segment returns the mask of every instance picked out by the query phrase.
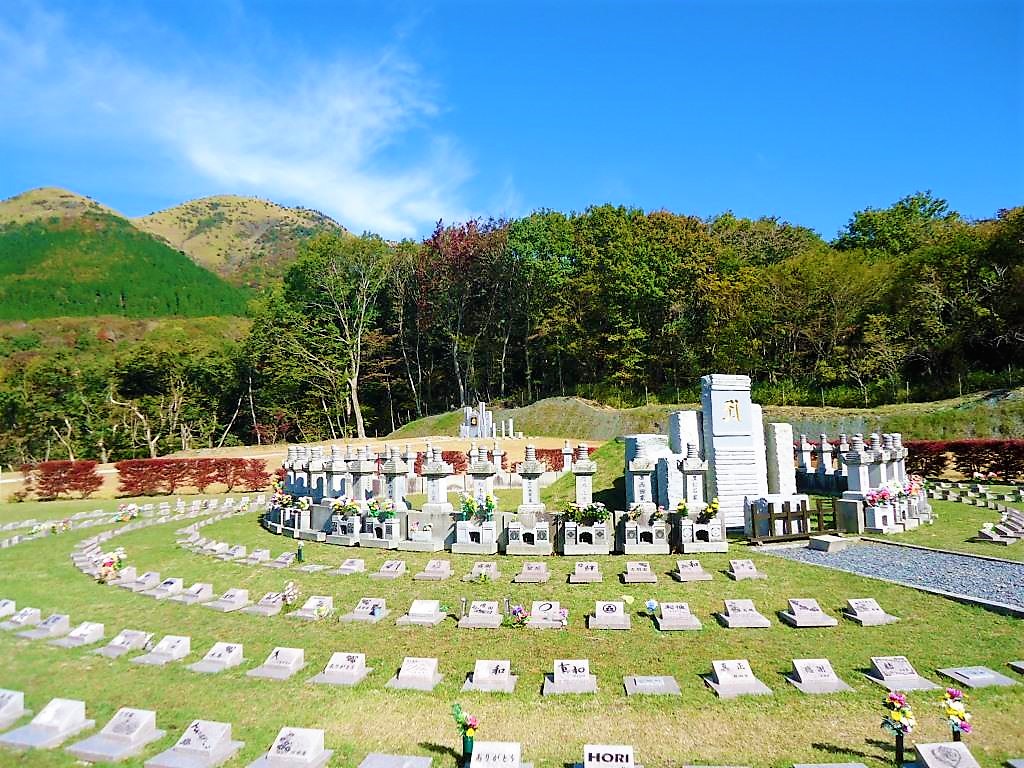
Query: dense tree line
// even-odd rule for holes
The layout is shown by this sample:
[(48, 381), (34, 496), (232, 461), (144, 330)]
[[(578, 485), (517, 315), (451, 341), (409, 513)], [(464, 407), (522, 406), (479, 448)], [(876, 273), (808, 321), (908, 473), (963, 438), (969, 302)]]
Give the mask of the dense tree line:
[(748, 220), (727, 213), (710, 219), (604, 205), (571, 214), (542, 210), (520, 219), (441, 224), (422, 242), (389, 243), (373, 235), (320, 234), (307, 241), (288, 273), (255, 304), (251, 329), (242, 343), (209, 343), (204, 350), (139, 345), (107, 356), (15, 354), (8, 357), (0, 390), (4, 459), (149, 457), (188, 447), (385, 433), (411, 419), (482, 399), (519, 404), (554, 394), (578, 394), (615, 405), (695, 401), (702, 373), (748, 373), (755, 381), (755, 397), (765, 403), (852, 406), (929, 399), (1020, 383), (1018, 371), (1024, 359), (1024, 208), (1001, 211), (991, 220), (967, 221), (929, 193), (911, 195), (886, 209), (859, 211), (832, 243), (806, 228), (773, 219)]

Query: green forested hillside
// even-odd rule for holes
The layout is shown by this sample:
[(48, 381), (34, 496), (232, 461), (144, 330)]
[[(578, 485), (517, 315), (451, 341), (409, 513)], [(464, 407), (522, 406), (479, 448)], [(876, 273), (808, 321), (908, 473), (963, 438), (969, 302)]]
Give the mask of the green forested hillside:
[(91, 210), (74, 217), (51, 217), (8, 224), (0, 228), (0, 319), (25, 319), (65, 316), (119, 315), (124, 317), (199, 316), (244, 314), (247, 294), (193, 263), (189, 258), (150, 235), (137, 230), (129, 221), (107, 212)]

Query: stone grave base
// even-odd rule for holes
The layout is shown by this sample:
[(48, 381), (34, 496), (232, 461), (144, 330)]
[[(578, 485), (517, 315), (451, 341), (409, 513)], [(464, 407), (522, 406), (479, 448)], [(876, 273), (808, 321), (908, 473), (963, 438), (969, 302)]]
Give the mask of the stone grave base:
[(278, 604), (279, 605), (270, 606), (254, 605), (243, 608), (242, 612), (247, 614), (266, 617), (275, 616), (279, 614), (282, 609), (282, 605)]
[[(333, 754), (333, 750), (325, 749), (318, 755), (314, 756), (310, 759), (305, 759), (301, 764), (301, 768), (324, 768), (329, 762)], [(279, 758), (274, 758), (265, 754), (248, 764), (247, 768), (279, 768), (282, 764)]]
[(562, 549), (562, 554), (566, 556), (610, 555), (610, 546), (606, 544), (599, 545), (595, 544), (563, 544)]
[(527, 621), (525, 627), (533, 629), (563, 629), (563, 624), (559, 621), (543, 618), (534, 618), (531, 616)]
[(421, 756), (411, 756), (393, 755), (382, 753), (371, 753), (359, 764), (358, 768), (431, 768), (433, 758)]
[(550, 542), (546, 542), (539, 544), (507, 544), (504, 553), (511, 556), (550, 556), (554, 552)]
[(296, 538), (302, 540), (319, 542), (322, 543), (326, 541), (326, 533), (322, 531), (300, 530)]
[(442, 681), (444, 676), (438, 673), (429, 680), (400, 681), (397, 674), (384, 685), (388, 688), (407, 690), (415, 690), (427, 692), (433, 691), (436, 686)]
[(991, 669), (986, 668), (987, 674), (981, 680), (975, 680), (968, 676), (962, 675), (962, 668), (944, 668), (935, 670), (941, 675), (955, 681), (960, 686), (975, 688), (995, 686), (1012, 686), (1017, 684), (1016, 681)]
[[(210, 661), (203, 660), (189, 665), (186, 668), (194, 672), (202, 674), (217, 674), (230, 669), (233, 665), (226, 665), (225, 662), (212, 660)], [(240, 664), (246, 660), (242, 659), (239, 662)]]
[(786, 680), (803, 693), (808, 694), (823, 694), (843, 692), (847, 692), (853, 690), (848, 684), (837, 678), (830, 681), (801, 681), (793, 670), (785, 674)]
[(568, 578), (568, 583), (573, 584), (603, 583), (603, 575), (599, 574), (579, 574), (571, 573)]
[(666, 555), (670, 553), (670, 548), (666, 541), (661, 543), (640, 543), (634, 544), (630, 543), (622, 545), (622, 554), (627, 555)]
[(404, 540), (398, 543), (397, 549), (401, 551), (426, 552), (434, 552), (443, 551), (445, 547), (445, 540), (416, 541), (408, 540)]
[(241, 610), (247, 607), (248, 601), (244, 603), (234, 603), (219, 600), (204, 604), (202, 606), (218, 612), (225, 613)]
[(867, 768), (863, 763), (855, 762), (850, 762), (848, 763), (831, 763), (809, 764), (794, 764), (793, 768)]
[(440, 612), (430, 617), (419, 617), (413, 618), (408, 615), (400, 617), (396, 622), (396, 626), (437, 626), (447, 618), (446, 614)]
[(903, 519), (902, 524), (905, 530), (909, 530), (916, 529), (920, 524), (920, 519), (912, 517), (907, 517)]
[(497, 541), (485, 544), (475, 543), (459, 543), (457, 542), (452, 545), (451, 552), (457, 554), (466, 554), (495, 555), (498, 551)]
[(603, 619), (603, 617), (595, 616), (589, 616), (587, 620), (587, 628), (593, 630), (631, 630), (631, 620), (629, 615), (623, 615), (621, 619), (609, 621)]
[(1015, 671), (1020, 674), (1024, 675), (1024, 660), (1009, 662), (1009, 666)]
[(380, 580), (395, 580), (405, 575), (404, 573), (398, 573), (389, 571), (387, 572), (382, 572), (378, 571), (370, 574), (368, 578)]
[(308, 564), (298, 567), (296, 570), (300, 572), (307, 573), (314, 573), (326, 570), (328, 570), (330, 566), (319, 564)]
[(360, 672), (353, 675), (331, 674), (322, 672), (309, 679), (308, 683), (317, 684), (352, 686), (356, 685), (364, 680), (374, 669), (367, 667)]
[(390, 609), (384, 609), (384, 610), (373, 616), (365, 614), (347, 613), (339, 617), (339, 621), (344, 622), (360, 621), (370, 623), (377, 623), (390, 614)]
[(164, 666), (177, 660), (170, 656), (163, 654), (148, 653), (128, 660), (130, 663), (147, 665), (152, 666)]
[(246, 676), (255, 678), (275, 680), (284, 680), (289, 679), (303, 669), (307, 665), (304, 663), (295, 668), (269, 665), (262, 665), (245, 672)]
[(359, 546), (360, 543), (359, 536), (335, 534), (326, 534), (326, 543), (328, 544), (344, 546)]
[(681, 691), (675, 678), (671, 676), (625, 676), (623, 679), (626, 696), (641, 695), (668, 695), (677, 696), (681, 695)]
[(627, 572), (622, 574), (623, 583), (627, 584), (648, 583), (657, 583), (657, 575), (652, 571), (636, 574), (631, 574)]
[(823, 535), (810, 536), (808, 544), (808, 549), (829, 553), (842, 551), (850, 547), (857, 539), (849, 539), (834, 535), (825, 534)]
[(728, 541), (718, 542), (707, 542), (699, 541), (697, 542), (682, 542), (680, 545), (681, 552), (685, 554), (706, 553), (728, 553)]
[(529, 574), (519, 573), (512, 579), (512, 583), (524, 584), (547, 583), (550, 579), (550, 572), (542, 574)]
[(58, 746), (68, 739), (83, 731), (92, 729), (95, 725), (95, 720), (86, 720), (64, 733), (55, 733), (54, 729), (28, 724), (0, 736), (0, 746), (17, 750), (38, 749), (51, 749)]
[(816, 619), (809, 619), (799, 618), (789, 611), (778, 611), (777, 614), (782, 621), (788, 625), (795, 628), (820, 628), (833, 627), (837, 625), (838, 621), (834, 618), (823, 613)]
[(78, 637), (65, 636), (60, 638), (54, 639), (48, 642), (48, 645), (68, 649), (93, 644), (102, 640), (102, 636), (94, 640), (90, 640)]
[(11, 713), (7, 716), (0, 718), (0, 730), (5, 730), (9, 728), (21, 718), (33, 715), (33, 711), (28, 709), (23, 709), (19, 712), (15, 713)]
[(433, 581), (437, 582), (446, 580), (450, 578), (454, 575), (452, 572), (447, 572), (443, 573), (437, 572), (432, 573), (424, 571), (416, 574), (412, 577), (413, 580), (426, 581)]
[(459, 619), (458, 626), (461, 629), (497, 629), (502, 626), (503, 618), (502, 614), (488, 615), (476, 615), (468, 614)]
[(597, 686), (596, 675), (588, 675), (586, 679), (576, 679), (569, 681), (556, 683), (553, 674), (545, 674), (542, 692), (543, 696), (570, 694), (589, 694), (597, 692)]
[(173, 748), (161, 753), (145, 762), (145, 768), (205, 768), (209, 766), (218, 766), (234, 757), (240, 749), (244, 746), (244, 742), (238, 741), (231, 741), (222, 749), (218, 750), (211, 757), (200, 760), (187, 754), (183, 754)]
[(659, 631), (693, 631), (702, 629), (702, 624), (697, 617), (691, 614), (688, 620), (684, 621), (671, 619), (666, 620), (658, 616), (654, 616), (655, 625)]
[(397, 550), (399, 546), (399, 541), (391, 539), (365, 538), (361, 537), (359, 540), (359, 547), (376, 548), (388, 550)]
[(843, 616), (848, 619), (863, 626), (879, 626), (898, 622), (900, 618), (885, 613), (884, 617), (869, 615), (864, 617), (858, 616), (847, 609), (843, 609)]
[(69, 747), (65, 751), (82, 761), (93, 763), (119, 762), (138, 755), (144, 751), (145, 747), (161, 738), (167, 733), (163, 730), (154, 730), (144, 741), (134, 744), (130, 744), (118, 739), (111, 738), (100, 733), (90, 737)]
[(919, 675), (915, 677), (904, 676), (892, 681), (887, 681), (868, 673), (863, 673), (868, 680), (890, 691), (901, 691), (934, 690), (941, 688), (936, 684)]
[(732, 570), (727, 570), (726, 573), (729, 578), (735, 581), (750, 580), (760, 580), (767, 579), (767, 575), (759, 571), (752, 575), (747, 575), (737, 576)]
[(511, 675), (500, 683), (490, 682), (479, 685), (475, 684), (473, 680), (473, 673), (469, 673), (461, 689), (463, 692), (472, 691), (494, 693), (513, 693), (519, 676)]
[(706, 685), (712, 689), (719, 698), (728, 699), (744, 695), (772, 695), (772, 690), (760, 680), (754, 679), (742, 685), (722, 685), (715, 680), (713, 675), (702, 675)]
[(723, 613), (715, 613), (715, 615), (721, 625), (729, 629), (751, 629), (760, 628), (764, 629), (772, 627), (769, 619), (759, 614), (756, 616), (746, 616), (741, 619), (734, 617), (730, 617)]
[(681, 574), (674, 570), (671, 574), (672, 578), (679, 582), (685, 583), (690, 582), (710, 581), (714, 578), (710, 572), (704, 571), (698, 574)]

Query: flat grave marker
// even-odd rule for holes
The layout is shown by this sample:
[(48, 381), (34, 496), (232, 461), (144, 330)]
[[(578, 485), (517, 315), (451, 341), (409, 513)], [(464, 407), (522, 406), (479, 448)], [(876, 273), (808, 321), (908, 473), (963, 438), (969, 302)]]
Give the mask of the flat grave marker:
[(246, 671), (246, 675), (250, 677), (277, 680), (284, 680), (288, 679), (305, 667), (304, 650), (300, 648), (276, 647), (268, 656), (263, 664), (253, 669)]
[(432, 758), (421, 756), (413, 756), (395, 755), (377, 752), (368, 754), (359, 765), (358, 768), (432, 768)]
[(511, 662), (507, 659), (501, 660), (479, 659), (475, 661), (474, 671), (468, 675), (462, 689), (464, 691), (496, 692), (507, 693), (514, 692), (518, 677), (511, 674)]
[(281, 569), (289, 567), (293, 564), (296, 558), (296, 554), (293, 552), (285, 552), (272, 560), (260, 562), (261, 566), (276, 569)]
[(249, 764), (248, 768), (323, 768), (329, 761), (334, 751), (324, 748), (324, 730), (284, 727), (278, 733), (268, 752), (256, 760)]
[(591, 583), (598, 583), (603, 582), (603, 577), (601, 573), (599, 565), (596, 561), (577, 561), (574, 568), (574, 572), (569, 575), (568, 582), (572, 584)]
[(90, 622), (83, 622), (70, 631), (66, 636), (49, 641), (49, 644), (57, 647), (70, 648), (79, 647), (96, 643), (102, 640), (104, 636), (104, 625), (100, 623)]
[(943, 742), (939, 743), (925, 743), (915, 744), (914, 749), (918, 757), (917, 765), (921, 768), (980, 768), (977, 761), (963, 742)]
[(322, 672), (310, 679), (310, 683), (338, 685), (355, 685), (362, 681), (373, 669), (367, 667), (365, 655), (360, 653), (354, 653), (334, 652)]
[(435, 626), (447, 619), (447, 614), (441, 610), (440, 601), (416, 599), (411, 604), (407, 614), (399, 618), (395, 624), (399, 626), (415, 625), (426, 626)]
[(691, 612), (687, 602), (662, 602), (659, 606), (659, 615), (655, 615), (655, 624), (660, 631), (692, 631), (702, 629), (702, 624)]
[(62, 637), (70, 632), (71, 628), (70, 621), (70, 617), (66, 614), (52, 614), (32, 628), (17, 633), (16, 636), (26, 639), (35, 640)]
[(833, 627), (838, 624), (838, 620), (825, 613), (815, 599), (807, 598), (788, 599), (789, 610), (777, 613), (783, 622), (797, 628), (810, 628)]
[(676, 581), (683, 582), (690, 582), (709, 581), (713, 579), (712, 574), (704, 569), (700, 561), (694, 559), (676, 560), (676, 570), (672, 572), (672, 576)]
[(981, 666), (969, 666), (938, 669), (938, 673), (953, 680), (963, 686), (970, 688), (978, 688), (994, 686), (1008, 686), (1017, 685), (1016, 681), (989, 668)]
[(1015, 671), (1023, 675), (1024, 675), (1024, 660), (1009, 662), (1009, 666)]
[(184, 583), (182, 578), (167, 578), (151, 590), (144, 590), (141, 594), (152, 597), (158, 600), (166, 599), (180, 593), (184, 588)]
[(596, 601), (594, 614), (588, 618), (588, 628), (595, 630), (631, 630), (631, 618), (625, 609), (624, 601)]
[(267, 617), (278, 615), (284, 606), (283, 594), (279, 592), (268, 592), (254, 605), (241, 609), (243, 613)]
[(753, 561), (749, 559), (731, 559), (727, 575), (731, 578), (736, 581), (752, 579), (766, 579), (767, 575), (759, 571)]
[(237, 611), (246, 607), (249, 603), (249, 592), (245, 589), (232, 588), (228, 590), (217, 599), (202, 605), (207, 608), (220, 612), (225, 613)]
[(828, 659), (793, 659), (793, 670), (786, 675), (786, 679), (799, 690), (808, 694), (822, 694), (849, 691), (854, 690), (838, 677)]
[(243, 545), (235, 545), (228, 548), (225, 552), (218, 555), (218, 559), (225, 561), (233, 561), (242, 559), (247, 557), (247, 547)]
[(843, 616), (863, 626), (878, 626), (893, 623), (899, 621), (897, 617), (887, 614), (873, 598), (856, 598), (847, 600), (847, 607), (843, 609)]
[(471, 601), (468, 612), (458, 621), (458, 627), (464, 629), (496, 629), (502, 627), (503, 617), (499, 609), (498, 601)]
[(418, 573), (413, 576), (413, 580), (443, 581), (454, 575), (450, 560), (438, 559), (431, 559), (427, 563), (422, 572)]
[(52, 749), (58, 747), (68, 739), (83, 731), (94, 727), (95, 721), (86, 718), (86, 710), (84, 701), (62, 698), (54, 698), (26, 725), (0, 735), (0, 745), (15, 749)]
[(569, 694), (588, 694), (597, 692), (596, 675), (590, 673), (589, 660), (585, 659), (555, 659), (552, 675), (545, 675), (542, 691), (543, 696)]
[(493, 561), (479, 561), (474, 563), (470, 573), (464, 576), (462, 580), (467, 582), (476, 581), (497, 581), (500, 577), (500, 573), (497, 562)]
[(438, 663), (437, 658), (405, 657), (397, 675), (386, 683), (386, 688), (403, 689), (425, 691), (432, 691), (441, 681), (443, 677), (438, 671)]
[(158, 642), (151, 651), (146, 654), (129, 659), (131, 663), (162, 666), (184, 658), (190, 654), (190, 638), (186, 636), (179, 636), (167, 635)]
[(586, 744), (584, 747), (582, 768), (608, 768), (608, 766), (616, 766), (616, 768), (632, 768), (636, 766), (633, 747), (628, 745), (614, 745)]
[(164, 737), (165, 731), (156, 728), (156, 713), (151, 710), (136, 709), (124, 707), (118, 710), (115, 714), (99, 733), (69, 746), (66, 751), (80, 760), (92, 763), (118, 762), (140, 755), (147, 745)]
[(681, 695), (681, 691), (676, 680), (673, 676), (642, 676), (630, 675), (623, 678), (624, 686), (627, 696), (642, 695), (671, 695), (676, 696)]
[(215, 674), (240, 665), (244, 660), (242, 644), (221, 642), (216, 642), (201, 660), (187, 667), (190, 671), (206, 674)]
[(25, 607), (12, 614), (10, 618), (0, 624), (0, 628), (6, 631), (23, 630), (28, 627), (37, 625), (42, 621), (40, 609), (31, 607)]
[(212, 584), (208, 583), (195, 583), (186, 590), (169, 598), (169, 601), (190, 605), (200, 604), (212, 601), (215, 597)]
[(516, 742), (476, 741), (474, 747), (469, 768), (492, 768), (497, 765), (503, 768), (525, 768), (533, 764), (521, 762), (521, 744)]
[(248, 565), (258, 565), (270, 561), (270, 553), (269, 549), (256, 549), (246, 557), (239, 560), (239, 564)]
[(625, 571), (622, 575), (623, 582), (628, 584), (639, 583), (657, 583), (657, 578), (648, 561), (627, 561)]
[(121, 582), (118, 586), (137, 593), (152, 589), (159, 585), (161, 581), (159, 572), (147, 571), (140, 575), (135, 581), (129, 582)]
[(342, 576), (349, 576), (358, 573), (363, 573), (366, 569), (364, 560), (356, 558), (347, 558), (333, 573)]
[(152, 640), (153, 634), (138, 630), (126, 629), (120, 632), (103, 648), (96, 649), (94, 653), (110, 658), (117, 658), (130, 652), (147, 649)]
[(334, 612), (333, 600), (332, 596), (315, 595), (309, 597), (301, 608), (288, 614), (288, 617), (301, 619), (309, 621), (318, 621), (326, 618)]
[(370, 574), (370, 578), (376, 579), (395, 580), (405, 575), (407, 568), (405, 560), (387, 560), (382, 564), (380, 568), (376, 573)]
[(201, 720), (194, 720), (185, 730), (174, 746), (144, 763), (144, 768), (215, 768), (235, 756), (245, 742), (233, 741), (231, 737), (231, 724)]
[(725, 611), (716, 614), (720, 622), (726, 627), (731, 629), (738, 628), (771, 628), (771, 621), (758, 612), (753, 600), (747, 599), (724, 600)]
[(380, 598), (362, 597), (357, 603), (353, 611), (340, 617), (340, 621), (346, 622), (351, 621), (361, 621), (373, 623), (377, 623), (390, 613), (386, 606), (386, 599)]
[(513, 578), (513, 583), (547, 583), (551, 577), (546, 563), (534, 561), (528, 561), (523, 563), (522, 571)]
[(887, 657), (871, 657), (872, 669), (864, 675), (871, 681), (891, 691), (931, 690), (938, 689), (939, 686), (919, 675), (905, 656), (889, 656)]
[(555, 601), (533, 601), (530, 614), (530, 618), (526, 621), (526, 626), (533, 629), (562, 629), (565, 625), (562, 618), (562, 614), (559, 602)]
[(5, 730), (23, 717), (32, 713), (24, 707), (24, 692), (5, 689), (0, 689), (0, 730)]
[(721, 698), (734, 698), (741, 695), (771, 695), (771, 689), (757, 678), (752, 671), (749, 662), (744, 658), (734, 660), (714, 660), (712, 675), (701, 675), (706, 684)]

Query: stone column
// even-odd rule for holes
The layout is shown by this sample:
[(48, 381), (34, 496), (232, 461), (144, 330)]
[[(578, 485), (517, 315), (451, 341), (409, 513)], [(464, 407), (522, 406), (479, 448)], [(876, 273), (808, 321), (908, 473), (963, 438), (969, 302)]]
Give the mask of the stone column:
[(308, 494), (312, 499), (314, 503), (318, 503), (327, 493), (327, 481), (326, 468), (323, 456), (323, 450), (321, 446), (315, 446), (311, 448), (311, 454), (309, 462), (309, 490)]
[(575, 477), (575, 503), (580, 506), (587, 506), (593, 502), (593, 478), (597, 470), (597, 465), (590, 457), (588, 448), (584, 443), (577, 446), (577, 457), (572, 466), (572, 471)]
[(850, 451), (850, 446), (845, 433), (841, 433), (839, 439), (839, 441), (836, 458), (837, 457), (838, 470), (841, 475), (845, 477), (848, 476), (848, 469), (845, 462), (845, 454)]
[(656, 510), (657, 506), (653, 499), (652, 476), (656, 470), (656, 463), (647, 456), (646, 445), (642, 442), (638, 444), (636, 457), (629, 463), (629, 479), (632, 484), (634, 505), (641, 507), (644, 511), (651, 512)]
[(454, 509), (448, 498), (447, 478), (455, 473), (453, 467), (443, 461), (441, 448), (432, 448), (428, 453), (421, 468), (421, 472), (426, 481), (427, 493), (427, 501), (423, 508), (424, 511), (429, 513), (452, 514)]
[(522, 502), (517, 509), (518, 514), (529, 514), (540, 515), (545, 511), (545, 506), (540, 499), (539, 477), (547, 470), (546, 464), (537, 460), (535, 447), (531, 445), (526, 445), (525, 460), (517, 466), (517, 472), (522, 480)]
[(397, 510), (408, 510), (409, 506), (405, 498), (407, 491), (407, 465), (402, 459), (397, 448), (393, 447), (388, 450), (387, 458), (383, 465), (382, 470), (385, 480), (386, 497), (392, 502)]
[(866, 493), (871, 490), (870, 467), (873, 461), (872, 456), (864, 444), (862, 435), (858, 434), (853, 437), (849, 452), (844, 455), (844, 463), (848, 469), (848, 488), (843, 495), (843, 499), (863, 500)]
[(687, 515), (696, 516), (697, 512), (705, 507), (707, 501), (705, 491), (705, 477), (708, 466), (707, 462), (700, 458), (697, 445), (689, 442), (686, 447), (686, 456), (680, 463), (684, 474), (685, 498), (687, 505)]
[(888, 480), (887, 471), (887, 455), (882, 446), (881, 436), (877, 433), (872, 433), (870, 437), (870, 443), (868, 450), (871, 456), (871, 462), (869, 465), (869, 480), (870, 488), (877, 489), (882, 487), (887, 484)]
[(347, 464), (352, 478), (352, 500), (365, 512), (368, 507), (368, 498), (372, 493), (372, 481), (376, 473), (376, 463), (370, 460), (365, 447), (360, 447), (357, 451), (355, 458)]
[(797, 494), (794, 460), (794, 446), (792, 425), (785, 423), (768, 423), (766, 428), (767, 483), (769, 494), (792, 495)]
[(493, 494), (493, 484), (495, 471), (493, 463), (486, 459), (486, 451), (480, 449), (473, 442), (470, 453), (470, 463), (467, 472), (473, 479), (472, 493), (474, 497), (480, 497), (489, 494)]
[(824, 476), (834, 475), (833, 460), (833, 446), (829, 443), (826, 433), (820, 433), (820, 444), (818, 450), (818, 461), (817, 474)]
[(798, 470), (807, 474), (812, 474), (814, 470), (812, 460), (812, 454), (814, 450), (814, 446), (807, 440), (806, 434), (801, 434), (798, 449)]
[(567, 473), (572, 471), (573, 465), (573, 449), (569, 441), (567, 439), (564, 443), (562, 450), (563, 462), (562, 469), (562, 473)]
[(502, 468), (504, 452), (496, 440), (493, 445), (492, 454), (492, 459), (496, 472), (505, 484), (511, 485), (510, 476), (506, 477)]

